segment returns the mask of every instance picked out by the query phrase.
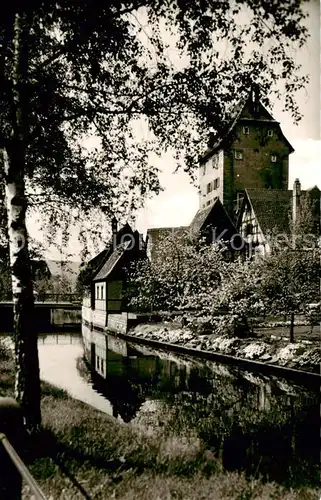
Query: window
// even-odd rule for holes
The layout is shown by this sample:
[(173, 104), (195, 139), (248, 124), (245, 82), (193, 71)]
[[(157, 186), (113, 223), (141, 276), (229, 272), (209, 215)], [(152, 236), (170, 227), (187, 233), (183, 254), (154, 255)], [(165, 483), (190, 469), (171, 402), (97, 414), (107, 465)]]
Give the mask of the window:
[(203, 166), (202, 164), (201, 171), (202, 175), (204, 176), (206, 173), (206, 164), (204, 164)]
[(272, 156), (271, 154), (271, 161), (272, 163), (276, 163), (277, 161), (277, 155), (273, 154)]
[(220, 178), (216, 178), (214, 181), (214, 190), (218, 189), (220, 185)]
[(254, 230), (253, 232), (253, 225), (250, 223), (249, 222), (246, 226), (245, 231), (245, 235), (246, 237), (253, 234)]
[(96, 285), (96, 297), (98, 301), (99, 298), (99, 285)]
[(235, 156), (234, 154), (235, 159), (240, 160), (244, 159), (243, 158), (243, 152), (241, 151), (235, 151)]
[(101, 299), (103, 300), (104, 299), (103, 286), (102, 284), (101, 289)]
[(249, 135), (249, 127), (248, 126), (244, 126), (243, 128), (243, 132), (245, 135)]
[(269, 129), (267, 135), (270, 137), (274, 136), (273, 135), (273, 130)]
[(211, 204), (211, 200), (210, 200), (208, 201), (207, 202), (207, 206)]
[(219, 168), (218, 167), (218, 155), (216, 155), (212, 157), (212, 167), (215, 169)]
[(207, 186), (207, 194), (209, 194), (212, 190), (212, 183), (208, 183)]

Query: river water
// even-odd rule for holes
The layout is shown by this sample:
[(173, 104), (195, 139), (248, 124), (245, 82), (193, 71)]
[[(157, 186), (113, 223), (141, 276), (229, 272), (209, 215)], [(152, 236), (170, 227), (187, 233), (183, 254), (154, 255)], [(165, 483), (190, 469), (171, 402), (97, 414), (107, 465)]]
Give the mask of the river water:
[[(319, 391), (294, 384), (283, 379), (255, 374), (217, 363), (192, 359), (132, 344), (89, 330), (84, 332), (85, 342), (84, 346), (80, 334), (39, 335), (39, 353), (41, 378), (66, 390), (74, 397), (131, 425), (142, 426), (155, 432), (181, 440), (193, 438), (221, 459), (225, 468), (229, 470), (243, 470), (248, 474), (257, 475), (289, 485), (302, 484), (319, 484), (319, 454), (320, 404)], [(84, 355), (84, 347), (87, 357), (93, 362), (94, 368), (86, 377), (76, 362)]]

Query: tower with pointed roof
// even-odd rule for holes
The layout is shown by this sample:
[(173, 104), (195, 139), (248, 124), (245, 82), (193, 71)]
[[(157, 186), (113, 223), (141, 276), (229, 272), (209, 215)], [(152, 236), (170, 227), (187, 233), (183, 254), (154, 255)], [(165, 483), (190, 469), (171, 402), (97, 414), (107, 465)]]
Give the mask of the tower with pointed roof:
[(288, 178), (289, 156), (294, 150), (282, 131), (280, 125), (261, 103), (257, 86), (253, 87), (248, 97), (237, 106), (234, 112), (233, 117), (227, 126), (224, 133), (217, 137), (212, 139), (207, 150), (201, 157), (199, 172), (199, 208), (204, 209), (208, 206), (218, 197), (232, 219), (235, 220), (245, 188), (288, 190)]

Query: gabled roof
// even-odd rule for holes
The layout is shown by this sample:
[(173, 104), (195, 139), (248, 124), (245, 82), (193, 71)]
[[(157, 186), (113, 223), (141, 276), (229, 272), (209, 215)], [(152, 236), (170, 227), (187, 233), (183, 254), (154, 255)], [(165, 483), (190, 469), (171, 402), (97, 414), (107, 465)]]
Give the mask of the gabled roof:
[(171, 227), (151, 228), (147, 230), (147, 244), (148, 254), (152, 260), (153, 260), (156, 255), (158, 245), (167, 237), (172, 234), (179, 234), (177, 235), (183, 234), (187, 229), (188, 231), (188, 226), (180, 226), (176, 227)]
[(129, 240), (117, 246), (113, 252), (104, 264), (100, 270), (94, 278), (94, 281), (100, 281), (106, 279), (111, 273), (115, 268), (127, 250), (129, 246), (132, 242)]
[[(224, 146), (226, 142), (230, 139), (238, 121), (249, 122), (247, 121), (266, 122), (279, 124), (259, 100), (258, 105), (258, 111), (254, 113), (252, 110), (252, 91), (250, 91), (249, 95), (237, 104), (231, 114), (231, 117), (227, 124), (222, 131), (214, 140), (210, 146), (200, 158), (201, 163), (204, 162)], [(284, 140), (289, 148), (291, 154), (294, 150), (294, 149), (290, 143), (286, 138), (281, 131)]]
[(157, 253), (157, 246), (163, 238), (175, 233), (182, 234), (187, 231), (190, 235), (199, 236), (203, 235), (209, 242), (213, 243), (220, 240), (222, 242), (230, 242), (232, 238), (236, 238), (235, 242), (237, 247), (241, 249), (241, 242), (242, 238), (238, 233), (235, 226), (223, 206), (218, 196), (210, 205), (203, 209), (198, 210), (189, 226), (172, 227), (162, 228), (155, 228), (149, 229), (147, 233), (150, 238), (152, 243), (151, 248), (151, 257)]
[(222, 146), (224, 141), (229, 137), (234, 129), (241, 114), (249, 98), (248, 96), (247, 98), (242, 100), (236, 105), (231, 114), (231, 118), (227, 124), (223, 129), (220, 135), (214, 137), (213, 142), (208, 148), (205, 153), (201, 159), (201, 161), (205, 161), (218, 150)]
[(264, 235), (275, 231), (288, 234), (291, 232), (290, 226), (292, 203), (292, 191), (290, 190), (262, 189), (245, 189), (246, 196), (239, 217), (238, 226), (240, 223), (246, 202), (249, 203), (253, 210), (258, 223)]
[(310, 193), (320, 193), (320, 188), (316, 185), (315, 185), (312, 187), (307, 189), (306, 191)]
[(198, 210), (195, 215), (190, 225), (190, 228), (193, 232), (198, 233), (203, 227), (208, 217), (216, 203), (218, 199), (217, 197), (212, 204), (203, 209)]
[(110, 241), (107, 245), (105, 249), (101, 251), (101, 252), (91, 259), (86, 263), (82, 265), (82, 268), (91, 268), (93, 273), (98, 272), (102, 265), (108, 257), (112, 252), (112, 242)]
[(195, 233), (200, 233), (204, 230), (209, 226), (216, 229), (216, 237), (223, 233), (223, 239), (226, 241), (230, 240), (232, 237), (238, 234), (236, 228), (223, 206), (218, 196), (209, 206), (203, 209), (197, 211), (195, 216), (190, 225), (191, 231)]
[[(104, 250), (103, 250), (81, 267), (84, 269), (89, 270), (93, 277), (98, 273), (103, 266), (107, 259), (112, 255), (115, 244), (113, 236), (111, 237)], [(119, 243), (124, 235), (128, 234), (133, 235), (138, 234), (138, 231), (133, 232), (133, 231), (128, 223), (125, 223), (120, 229), (117, 233), (116, 242)]]
[(174, 233), (180, 233), (180, 234), (187, 230), (188, 230), (189, 226), (179, 226), (177, 227), (167, 227), (155, 228), (151, 228), (147, 230), (147, 243), (149, 246), (152, 245), (156, 245), (159, 243), (165, 238)]
[[(293, 194), (293, 190), (259, 189), (251, 189), (249, 188), (245, 190), (245, 196), (238, 219), (237, 227), (239, 228), (244, 210), (247, 203), (252, 207), (257, 221), (264, 235), (275, 233), (284, 234), (291, 234), (291, 229)], [(315, 214), (316, 220), (320, 220), (320, 203), (313, 212), (312, 208), (312, 214)], [(313, 193), (309, 190), (301, 190), (301, 197), (305, 195), (311, 196)], [(321, 191), (317, 188), (316, 193)], [(314, 192), (314, 187), (312, 191)]]
[(176, 227), (167, 227), (153, 228), (149, 228), (147, 231), (147, 235), (151, 236), (152, 237), (162, 238), (167, 236), (173, 233), (182, 232), (183, 232), (188, 229), (189, 226), (178, 226)]

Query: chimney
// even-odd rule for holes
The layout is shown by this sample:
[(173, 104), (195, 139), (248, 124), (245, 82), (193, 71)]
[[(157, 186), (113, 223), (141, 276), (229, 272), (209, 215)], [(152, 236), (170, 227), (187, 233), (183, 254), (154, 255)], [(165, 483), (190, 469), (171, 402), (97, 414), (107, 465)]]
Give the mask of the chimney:
[(301, 185), (299, 179), (295, 179), (293, 187), (293, 191), (292, 210), (292, 215), (293, 225), (294, 225), (298, 222), (300, 214), (300, 205)]
[(251, 93), (252, 108), (254, 113), (257, 114), (259, 111), (260, 91), (260, 89), (258, 84), (252, 84)]
[(215, 140), (215, 136), (214, 132), (210, 132), (209, 134), (208, 143), (208, 148), (212, 148), (214, 146)]
[(113, 217), (111, 222), (112, 228), (112, 235), (113, 247), (114, 249), (117, 245), (117, 236), (118, 222), (116, 218), (117, 217)]

